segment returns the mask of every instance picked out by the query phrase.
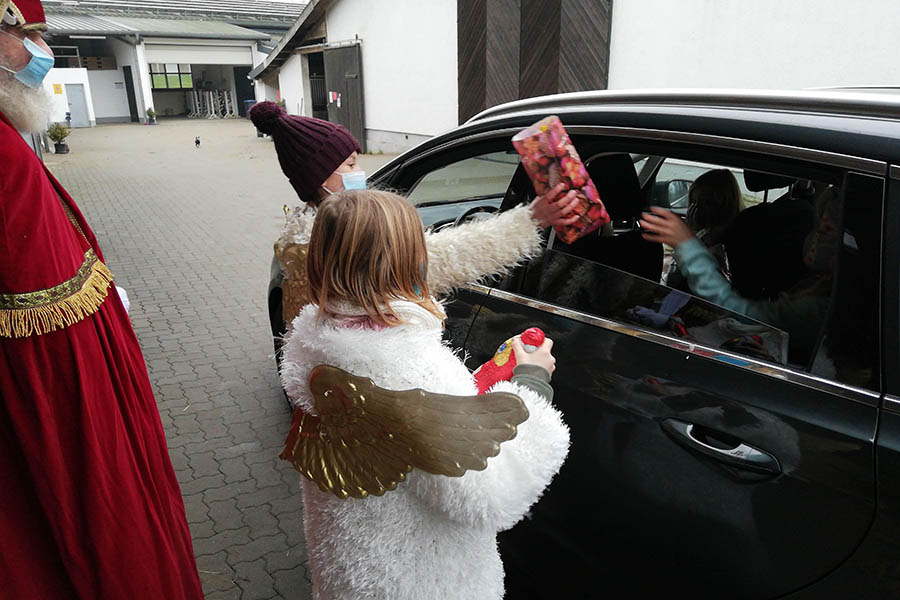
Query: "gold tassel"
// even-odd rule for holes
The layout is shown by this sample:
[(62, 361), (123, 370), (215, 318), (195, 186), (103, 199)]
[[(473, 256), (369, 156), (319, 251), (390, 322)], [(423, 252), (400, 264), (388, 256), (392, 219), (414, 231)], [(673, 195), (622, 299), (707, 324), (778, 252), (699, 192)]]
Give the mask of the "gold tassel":
[(114, 277), (104, 263), (96, 259), (90, 266), (90, 273), (79, 290), (64, 298), (48, 304), (26, 308), (8, 309), (0, 309), (0, 337), (18, 338), (49, 333), (76, 323), (97, 312), (107, 296)]

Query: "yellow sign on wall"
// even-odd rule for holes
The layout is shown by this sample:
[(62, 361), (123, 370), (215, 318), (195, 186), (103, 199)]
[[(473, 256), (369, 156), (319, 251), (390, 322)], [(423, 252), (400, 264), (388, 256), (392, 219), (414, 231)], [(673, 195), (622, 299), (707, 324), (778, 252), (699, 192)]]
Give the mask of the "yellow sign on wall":
[(53, 86), (54, 94), (58, 94), (59, 95), (63, 94), (63, 89), (62, 84), (53, 84)]

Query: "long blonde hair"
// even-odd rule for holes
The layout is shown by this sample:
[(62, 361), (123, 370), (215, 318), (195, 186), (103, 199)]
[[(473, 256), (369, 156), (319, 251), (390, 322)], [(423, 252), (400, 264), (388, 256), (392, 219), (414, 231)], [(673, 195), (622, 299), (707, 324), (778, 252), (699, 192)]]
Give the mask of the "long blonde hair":
[(310, 297), (319, 307), (319, 315), (333, 317), (343, 315), (342, 304), (361, 308), (374, 324), (381, 326), (399, 325), (403, 322), (389, 305), (392, 300), (405, 300), (418, 304), (443, 321), (445, 314), (430, 296), (426, 278), (428, 265), (422, 221), (412, 204), (396, 194), (373, 190), (350, 190), (329, 196), (318, 208), (308, 247), (307, 270)]

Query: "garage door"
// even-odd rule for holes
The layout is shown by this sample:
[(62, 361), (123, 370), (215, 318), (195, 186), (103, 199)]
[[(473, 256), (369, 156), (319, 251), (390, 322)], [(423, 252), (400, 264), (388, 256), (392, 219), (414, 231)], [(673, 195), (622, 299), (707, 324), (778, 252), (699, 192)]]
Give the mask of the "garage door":
[(241, 65), (252, 66), (251, 48), (247, 46), (234, 46), (155, 44), (145, 44), (146, 61), (150, 63), (171, 63), (217, 65)]

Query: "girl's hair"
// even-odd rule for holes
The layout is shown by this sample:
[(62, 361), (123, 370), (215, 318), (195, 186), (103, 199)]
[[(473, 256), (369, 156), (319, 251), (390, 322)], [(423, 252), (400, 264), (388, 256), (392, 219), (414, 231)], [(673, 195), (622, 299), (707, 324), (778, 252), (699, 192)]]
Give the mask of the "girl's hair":
[(704, 173), (694, 181), (689, 192), (689, 200), (686, 223), (695, 233), (705, 229), (711, 229), (721, 233), (731, 223), (740, 211), (744, 209), (740, 188), (736, 179), (729, 169), (716, 169)]
[(414, 206), (402, 197), (392, 193), (374, 190), (351, 190), (330, 196), (321, 203), (316, 215), (308, 249), (307, 269), (310, 298), (319, 306), (319, 316), (337, 317), (343, 314), (342, 303), (361, 308), (377, 326), (394, 326), (403, 322), (389, 305), (392, 300), (405, 300), (418, 304), (443, 321), (445, 314), (430, 296), (426, 280), (427, 260), (423, 224)]

